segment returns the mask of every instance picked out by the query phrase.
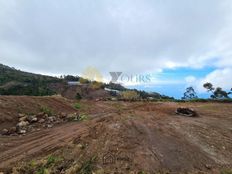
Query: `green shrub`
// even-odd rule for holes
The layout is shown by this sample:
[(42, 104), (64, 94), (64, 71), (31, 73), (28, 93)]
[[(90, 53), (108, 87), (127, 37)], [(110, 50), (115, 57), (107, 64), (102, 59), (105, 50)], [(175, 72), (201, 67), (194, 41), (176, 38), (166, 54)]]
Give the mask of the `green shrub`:
[(92, 174), (94, 169), (94, 164), (96, 160), (96, 157), (95, 156), (93, 157), (87, 161), (83, 163), (81, 167), (77, 172), (77, 173), (82, 174)]
[(81, 107), (80, 103), (75, 103), (74, 106), (75, 109), (80, 109)]
[(46, 166), (50, 166), (56, 162), (57, 160), (57, 158), (53, 156), (49, 156), (47, 160)]
[(79, 119), (77, 120), (81, 121), (84, 121), (89, 119), (87, 115), (83, 114), (81, 114), (80, 116), (79, 114)]
[(49, 173), (47, 169), (43, 166), (41, 166), (36, 172), (36, 174), (48, 174)]
[(51, 109), (45, 106), (41, 106), (43, 107), (40, 107), (40, 111), (48, 115), (49, 116), (53, 115), (53, 113)]

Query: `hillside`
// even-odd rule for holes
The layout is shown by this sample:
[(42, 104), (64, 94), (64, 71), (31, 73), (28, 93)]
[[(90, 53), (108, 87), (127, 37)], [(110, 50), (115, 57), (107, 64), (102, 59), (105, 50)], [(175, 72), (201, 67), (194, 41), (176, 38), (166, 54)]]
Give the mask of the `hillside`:
[(18, 70), (14, 68), (9, 67), (2, 64), (0, 64), (0, 94), (3, 95), (27, 95), (38, 96), (51, 95), (56, 93), (56, 92), (49, 88), (49, 84), (53, 83), (62, 82), (62, 80), (54, 77), (31, 73)]
[[(116, 91), (120, 92), (125, 91), (135, 91), (141, 99), (146, 99), (150, 98), (157, 99), (174, 99), (169, 97), (155, 92), (151, 93), (148, 93), (144, 91), (140, 91), (135, 89), (131, 90), (126, 88), (119, 84), (109, 83), (107, 84), (99, 82), (94, 81), (90, 81), (81, 77), (77, 76), (67, 75), (60, 78), (27, 72), (22, 71), (2, 64), (0, 64), (0, 95), (17, 95), (40, 96), (48, 96), (58, 94), (64, 97), (71, 99), (77, 99), (81, 98), (88, 99), (100, 99), (98, 98), (104, 99), (114, 97), (118, 97), (118, 94), (114, 92)], [(79, 81), (78, 85), (71, 85), (67, 82)], [(105, 88), (110, 89), (105, 91)]]

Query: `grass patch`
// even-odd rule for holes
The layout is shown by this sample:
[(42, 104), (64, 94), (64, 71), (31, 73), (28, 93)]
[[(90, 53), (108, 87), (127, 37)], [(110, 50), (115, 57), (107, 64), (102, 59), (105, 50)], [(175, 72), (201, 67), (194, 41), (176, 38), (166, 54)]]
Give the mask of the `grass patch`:
[(64, 159), (65, 158), (54, 156), (55, 155), (51, 155), (47, 157), (39, 160), (32, 160), (29, 162), (25, 163), (21, 166), (17, 167), (14, 168), (14, 171), (19, 174), (46, 174), (57, 173), (57, 171), (59, 171), (58, 167), (65, 162)]
[(58, 158), (54, 156), (49, 156), (47, 159), (46, 167), (47, 165), (48, 167), (53, 165), (54, 164), (58, 161), (59, 161), (59, 158)]
[(81, 108), (81, 104), (79, 103), (75, 103), (74, 106), (75, 109), (80, 109)]
[(92, 173), (94, 169), (94, 164), (96, 160), (96, 156), (93, 157), (89, 160), (82, 164), (81, 168), (76, 172), (79, 174), (92, 174)]
[(40, 108), (40, 112), (42, 112), (48, 115), (49, 116), (53, 115), (53, 111), (49, 108), (45, 106), (41, 106)]
[(84, 114), (80, 114), (78, 120), (81, 121), (85, 121), (89, 119), (89, 116)]
[(225, 169), (221, 171), (220, 174), (232, 174), (232, 169)]
[(35, 174), (49, 174), (48, 168), (47, 170), (44, 166), (41, 166), (38, 170), (38, 172), (37, 170)]

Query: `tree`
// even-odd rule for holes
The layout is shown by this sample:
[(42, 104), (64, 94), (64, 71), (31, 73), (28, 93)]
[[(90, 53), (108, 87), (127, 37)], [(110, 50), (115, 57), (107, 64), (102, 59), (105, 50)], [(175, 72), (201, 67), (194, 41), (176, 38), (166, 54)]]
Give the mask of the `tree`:
[(69, 81), (79, 81), (80, 77), (78, 76), (66, 75), (62, 76), (64, 77), (64, 80)]
[(198, 97), (193, 87), (188, 87), (187, 89), (186, 87), (186, 92), (184, 93), (184, 97), (181, 98), (184, 100), (189, 100), (198, 98)]
[(231, 95), (232, 93), (232, 89), (231, 87), (230, 92), (228, 92), (228, 95)]
[(214, 89), (213, 85), (210, 83), (208, 82), (206, 83), (202, 86), (208, 90), (208, 93), (209, 91), (213, 91)]
[(214, 92), (213, 92), (215, 97), (218, 98), (229, 98), (228, 93), (226, 91), (222, 90), (222, 88), (221, 87), (217, 87)]
[(99, 89), (104, 88), (104, 84), (101, 82), (94, 81), (90, 83), (90, 87), (93, 89)]
[(87, 79), (80, 77), (79, 82), (82, 84), (87, 84), (91, 82)]
[(206, 83), (202, 86), (208, 90), (208, 92), (212, 92), (211, 98), (216, 99), (230, 98), (229, 97), (229, 95), (232, 94), (232, 87), (230, 91), (231, 92), (227, 92), (225, 91), (220, 87), (214, 88), (212, 84), (207, 82), (208, 83)]

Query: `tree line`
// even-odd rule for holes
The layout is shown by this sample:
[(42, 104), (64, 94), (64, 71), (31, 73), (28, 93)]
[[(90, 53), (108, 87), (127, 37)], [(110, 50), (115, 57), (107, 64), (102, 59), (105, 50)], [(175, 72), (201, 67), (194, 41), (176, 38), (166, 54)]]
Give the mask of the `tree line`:
[[(213, 99), (230, 99), (230, 95), (232, 94), (232, 89), (231, 87), (230, 91), (226, 91), (224, 90), (220, 87), (214, 87), (212, 83), (206, 82), (208, 83), (203, 84), (203, 86), (207, 91), (207, 92), (211, 93), (210, 98)], [(186, 88), (186, 92), (185, 90), (184, 95), (182, 98), (184, 100), (189, 100), (198, 99), (198, 97), (193, 87), (189, 86), (191, 87)]]

